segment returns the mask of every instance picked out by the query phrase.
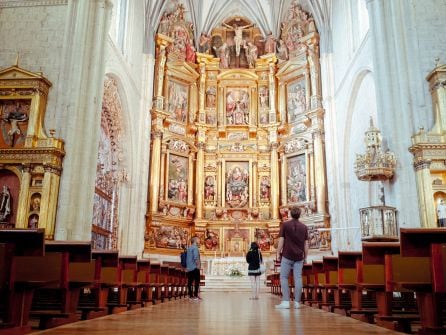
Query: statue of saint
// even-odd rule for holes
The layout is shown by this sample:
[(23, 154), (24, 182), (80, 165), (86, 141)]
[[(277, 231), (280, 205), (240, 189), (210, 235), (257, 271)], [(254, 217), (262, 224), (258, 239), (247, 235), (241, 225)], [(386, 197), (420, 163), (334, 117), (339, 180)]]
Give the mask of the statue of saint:
[(1, 194), (0, 195), (0, 222), (6, 222), (8, 216), (10, 215), (11, 211), (11, 195), (9, 190), (7, 186), (3, 184), (3, 189)]
[(232, 27), (225, 23), (222, 24), (229, 29), (233, 29), (235, 34), (234, 39), (236, 54), (237, 58), (240, 54), (240, 49), (243, 42), (243, 30), (253, 26), (253, 24), (251, 24), (243, 26), (238, 26), (234, 24), (233, 27)]

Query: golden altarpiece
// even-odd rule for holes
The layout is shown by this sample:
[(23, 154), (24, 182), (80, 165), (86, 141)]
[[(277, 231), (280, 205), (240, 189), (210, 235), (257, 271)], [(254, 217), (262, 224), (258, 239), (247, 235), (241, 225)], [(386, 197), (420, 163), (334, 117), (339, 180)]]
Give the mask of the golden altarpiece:
[(417, 187), (420, 206), (420, 221), (422, 227), (430, 227), (445, 226), (446, 220), (446, 86), (446, 65), (438, 65), (426, 78), (429, 83), (429, 88), (431, 93), (435, 124), (429, 132), (422, 128), (412, 137), (412, 146), (408, 149), (414, 156), (414, 167), (416, 174)]
[(60, 177), (64, 152), (63, 141), (54, 137), (54, 132), (50, 130), (50, 136), (46, 134), (43, 123), (49, 89), (52, 84), (40, 73), (35, 73), (22, 69), (18, 64), (0, 71), (0, 185), (1, 189), (0, 204), (0, 226), (4, 228), (44, 228), (47, 239), (54, 239), (55, 220)]
[(150, 184), (145, 243), (147, 253), (172, 254), (186, 244), (192, 235), (201, 236), (203, 254), (214, 257), (244, 255), (251, 241), (257, 241), (265, 254), (273, 252), (281, 221), (287, 219), (290, 205), (302, 207), (302, 221), (310, 227), (310, 247), (317, 249), (330, 249), (329, 216), (327, 212), (324, 140), (324, 112), (322, 108), (319, 61), (319, 37), (312, 18), (296, 5), (290, 9), (287, 22), (283, 24), (280, 42), (270, 35), (262, 37), (260, 30), (244, 17), (231, 17), (213, 30), (210, 36), (201, 33), (198, 53), (194, 53), (191, 25), (183, 20), (181, 5), (174, 12), (164, 16), (156, 38), (157, 54), (155, 68), (154, 95), (152, 111)]

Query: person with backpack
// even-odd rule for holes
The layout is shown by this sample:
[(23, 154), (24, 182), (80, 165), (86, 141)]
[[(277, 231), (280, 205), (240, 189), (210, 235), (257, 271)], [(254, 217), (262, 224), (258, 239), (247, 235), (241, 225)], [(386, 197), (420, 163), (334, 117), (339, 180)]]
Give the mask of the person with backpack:
[(252, 295), (250, 300), (259, 300), (260, 283), (260, 279), (261, 271), (260, 267), (263, 262), (263, 258), (258, 245), (256, 242), (252, 242), (250, 246), (250, 250), (246, 253), (246, 260), (248, 264), (248, 275), (251, 281), (251, 285)]
[[(199, 249), (199, 245), (200, 241), (199, 237), (196, 236), (191, 238), (191, 245), (187, 248), (186, 264), (186, 268), (188, 280), (188, 286), (189, 298), (194, 301), (199, 300), (198, 294), (199, 290), (200, 280), (200, 269), (201, 265)], [(194, 291), (192, 286), (192, 285), (194, 285)]]

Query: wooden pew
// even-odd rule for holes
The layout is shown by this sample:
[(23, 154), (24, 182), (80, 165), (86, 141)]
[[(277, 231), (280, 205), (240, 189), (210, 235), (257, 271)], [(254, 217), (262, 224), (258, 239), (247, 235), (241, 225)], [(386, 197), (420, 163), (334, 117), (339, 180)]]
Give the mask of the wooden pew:
[(17, 335), (26, 333), (31, 330), (31, 326), (28, 324), (29, 316), (34, 289), (46, 284), (46, 281), (33, 281), (19, 277), (15, 271), (17, 260), (22, 257), (34, 257), (36, 258), (44, 256), (44, 249), (45, 233), (43, 229), (0, 229), (0, 330), (0, 334)]
[(159, 263), (151, 263), (150, 270), (150, 289), (152, 293), (152, 302), (154, 305), (158, 301), (163, 302), (162, 292), (161, 273), (161, 264)]
[(352, 308), (357, 309), (361, 308), (361, 298), (362, 296), (361, 291), (356, 284), (358, 281), (357, 275), (358, 277), (357, 267), (362, 264), (362, 252), (350, 251), (338, 251), (338, 290), (336, 295), (335, 293), (335, 304), (332, 306), (331, 311), (342, 315), (347, 315), (347, 311), (351, 310)]
[[(429, 268), (424, 279), (420, 278), (419, 282), (409, 282), (403, 277), (393, 278), (396, 286), (416, 292), (417, 303), (420, 314), (421, 326), (419, 333), (423, 335), (438, 334), (446, 334), (446, 328), (444, 322), (446, 316), (445, 305), (442, 306), (446, 300), (446, 229), (442, 228), (423, 228), (421, 229), (401, 229), (400, 233), (401, 253), (401, 257), (421, 257), (427, 262)], [(418, 269), (415, 271), (422, 271), (422, 269)]]
[(325, 286), (325, 274), (323, 268), (323, 262), (319, 260), (315, 260), (313, 261), (312, 262), (312, 272), (314, 280), (313, 284), (314, 286), (312, 293), (312, 300), (310, 303), (311, 306), (315, 306), (319, 308), (321, 303), (322, 303), (322, 288), (324, 284)]
[[(119, 259), (120, 278), (122, 283), (119, 294), (119, 305), (121, 306), (125, 305), (129, 309), (136, 307), (142, 307), (142, 303), (141, 298), (138, 294), (137, 271), (137, 256), (120, 256)], [(130, 300), (128, 299), (130, 294)]]
[(139, 297), (144, 307), (148, 302), (152, 302), (152, 291), (150, 288), (150, 261), (146, 259), (142, 259), (137, 261), (137, 284), (138, 288), (137, 299)]
[(91, 264), (91, 242), (47, 241), (45, 245), (45, 255), (37, 260), (30, 257), (21, 259), (17, 266), (17, 271), (22, 277), (34, 280), (46, 280), (53, 283), (44, 286), (36, 290), (34, 294), (30, 316), (39, 319), (39, 329), (45, 329), (76, 321), (78, 320), (77, 309), (80, 291), (82, 287), (91, 285), (94, 279), (94, 272), (90, 265), (90, 271), (85, 271), (81, 270), (84, 262), (87, 266)]
[(338, 293), (338, 257), (334, 256), (324, 256), (322, 261), (323, 265), (323, 273), (325, 277), (324, 283), (320, 282), (319, 285), (322, 291), (322, 301), (318, 307), (323, 309), (329, 311), (331, 310), (331, 306), (335, 306), (335, 297)]
[[(378, 312), (375, 318), (375, 322), (380, 325), (393, 330), (407, 332), (411, 332), (411, 322), (420, 320), (416, 310), (413, 310), (414, 306), (414, 298), (412, 293), (402, 292), (399, 298), (394, 298), (394, 292), (398, 292), (393, 282), (393, 278), (403, 275), (408, 281), (417, 281), (419, 276), (423, 276), (426, 263), (415, 258), (403, 260), (400, 254), (400, 244), (397, 242), (363, 242), (363, 282), (359, 283), (362, 288), (368, 290), (376, 291), (377, 307)], [(420, 271), (412, 271), (417, 267)]]

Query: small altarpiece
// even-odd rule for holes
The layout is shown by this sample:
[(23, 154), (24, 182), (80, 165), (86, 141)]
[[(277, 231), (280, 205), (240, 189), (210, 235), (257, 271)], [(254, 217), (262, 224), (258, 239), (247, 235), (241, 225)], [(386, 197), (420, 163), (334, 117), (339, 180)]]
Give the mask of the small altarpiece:
[(48, 136), (43, 123), (47, 99), (51, 83), (40, 73), (34, 73), (21, 68), (17, 64), (0, 71), (0, 224), (0, 228), (45, 228), (45, 238), (54, 239), (55, 222), (60, 176), (62, 169), (62, 162), (64, 155), (63, 141), (54, 137), (54, 130)]
[[(302, 210), (302, 221), (309, 226), (313, 249), (330, 249), (329, 220), (326, 202), (326, 189), (323, 116), (319, 78), (319, 36), (314, 27), (314, 20), (298, 6), (294, 6), (289, 20), (283, 24), (279, 43), (270, 35), (263, 37), (253, 23), (242, 17), (230, 17), (208, 35), (201, 34), (196, 57), (187, 57), (188, 45), (194, 44), (192, 31), (188, 36), (181, 27), (191, 27), (178, 21), (179, 16), (168, 13), (156, 38), (157, 50), (152, 117), (152, 129), (149, 203), (146, 224), (145, 249), (147, 253), (174, 254), (194, 235), (201, 237), (203, 255), (212, 256), (242, 256), (249, 248), (250, 242), (257, 241), (265, 255), (275, 252), (281, 220), (289, 219), (289, 206), (299, 206)], [(181, 31), (180, 37), (174, 31)]]

